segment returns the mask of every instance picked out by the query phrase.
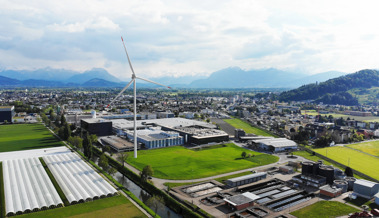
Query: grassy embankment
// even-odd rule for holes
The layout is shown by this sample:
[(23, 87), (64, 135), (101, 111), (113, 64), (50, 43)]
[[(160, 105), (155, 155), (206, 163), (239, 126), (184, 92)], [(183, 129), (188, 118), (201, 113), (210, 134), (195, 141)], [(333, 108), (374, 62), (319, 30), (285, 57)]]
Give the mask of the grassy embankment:
[(366, 153), (377, 156), (379, 157), (379, 140), (375, 141), (372, 141), (359, 143), (346, 145), (346, 147), (348, 147), (353, 148)]
[(320, 201), (313, 204), (299, 210), (290, 213), (290, 214), (299, 218), (319, 218), (332, 217), (336, 217), (340, 216), (347, 215), (350, 213), (353, 213), (358, 211), (358, 209), (352, 207), (339, 202), (333, 201)]

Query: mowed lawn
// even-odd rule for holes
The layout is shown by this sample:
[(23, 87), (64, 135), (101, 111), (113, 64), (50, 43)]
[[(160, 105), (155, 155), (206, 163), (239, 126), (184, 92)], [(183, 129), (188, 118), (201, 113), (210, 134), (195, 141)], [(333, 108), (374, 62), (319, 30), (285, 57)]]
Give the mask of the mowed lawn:
[(252, 133), (256, 135), (265, 136), (271, 136), (275, 137), (275, 136), (266, 131), (260, 129), (252, 126), (244, 121), (243, 121), (239, 119), (222, 119), (226, 122), (234, 127), (238, 129), (242, 129), (247, 133)]
[(336, 161), (347, 166), (348, 166), (369, 176), (376, 179), (379, 179), (378, 167), (379, 165), (379, 158), (374, 157), (352, 149), (340, 146), (332, 147), (318, 149), (314, 149), (314, 151)]
[(365, 142), (353, 144), (347, 145), (345, 146), (356, 149), (361, 151), (372, 155), (379, 156), (379, 140), (375, 141)]
[[(272, 155), (264, 154), (244, 149), (237, 146), (232, 143), (230, 143), (223, 146), (216, 146), (212, 148), (204, 149), (196, 151), (179, 146), (168, 147), (159, 149), (147, 150), (138, 151), (138, 158), (132, 158), (133, 155), (131, 151), (127, 162), (140, 170), (147, 165), (151, 165), (154, 171), (154, 177), (169, 179), (189, 179), (202, 178), (235, 171), (273, 163), (278, 161), (278, 157)], [(245, 152), (256, 156), (246, 159), (241, 159), (241, 153), (245, 151)]]
[(16, 151), (20, 150), (37, 149), (47, 148), (51, 147), (64, 146), (64, 144), (55, 137), (44, 125), (40, 124), (10, 124), (8, 125), (0, 125), (0, 152)]
[(319, 218), (332, 217), (336, 217), (340, 216), (347, 215), (350, 213), (353, 213), (358, 211), (358, 209), (352, 207), (344, 204), (340, 202), (332, 201), (320, 201), (313, 204), (299, 210), (290, 213), (290, 214), (299, 218)]
[(45, 211), (35, 212), (28, 214), (22, 215), (19, 217), (25, 217), (30, 218), (37, 217), (35, 218), (44, 217), (50, 217), (54, 218), (65, 217), (127, 217), (147, 217), (136, 207), (123, 195), (116, 196), (97, 200), (90, 202), (82, 203), (61, 208), (51, 209)]

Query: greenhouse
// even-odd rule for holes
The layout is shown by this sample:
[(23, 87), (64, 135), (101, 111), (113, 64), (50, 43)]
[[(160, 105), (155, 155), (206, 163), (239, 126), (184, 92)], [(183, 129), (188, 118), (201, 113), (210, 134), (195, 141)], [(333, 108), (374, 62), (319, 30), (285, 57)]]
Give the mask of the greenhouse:
[(68, 154), (56, 155), (42, 157), (43, 158), (62, 190), (69, 202), (72, 204), (88, 201), (108, 196), (114, 196), (117, 192), (115, 188), (114, 188), (97, 173), (78, 156), (73, 153)]
[(63, 206), (63, 203), (41, 163), (38, 158), (28, 158), (24, 159), (6, 160), (2, 162), (3, 168), (6, 215), (9, 216), (26, 212), (36, 211), (51, 208)]

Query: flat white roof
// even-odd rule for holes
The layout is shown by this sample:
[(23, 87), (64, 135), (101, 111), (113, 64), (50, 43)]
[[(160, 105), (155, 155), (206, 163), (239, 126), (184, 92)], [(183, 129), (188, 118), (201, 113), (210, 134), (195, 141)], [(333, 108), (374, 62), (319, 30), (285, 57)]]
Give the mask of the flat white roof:
[(372, 188), (373, 187), (376, 185), (379, 185), (379, 184), (374, 182), (362, 179), (357, 179), (354, 184), (358, 184), (363, 186)]
[(93, 200), (94, 198), (98, 198), (107, 196), (111, 196), (117, 193), (117, 190), (114, 188), (96, 172), (77, 155), (74, 152), (69, 154), (56, 155), (48, 156), (44, 156), (43, 158), (54, 177), (57, 181), (63, 192), (67, 198), (70, 203), (85, 202), (83, 201)]
[(265, 172), (257, 172), (259, 173), (250, 174), (234, 178), (228, 179), (228, 181), (235, 182), (242, 181), (248, 179), (257, 177), (265, 175), (267, 175), (267, 173)]
[(71, 152), (68, 148), (64, 146), (60, 146), (60, 147), (49, 148), (41, 149), (35, 149), (19, 151), (7, 152), (1, 152), (0, 155), (0, 161), (10, 160), (15, 159), (29, 158), (36, 157), (41, 157), (49, 155), (54, 155), (67, 153), (71, 153)]
[(6, 160), (2, 162), (3, 168), (4, 187), (5, 197), (6, 214), (10, 215), (22, 212), (37, 210), (53, 206), (64, 205), (40, 161), (37, 157), (33, 158)]
[(267, 139), (251, 140), (255, 143), (259, 143), (264, 144), (268, 146), (272, 146), (277, 148), (280, 147), (288, 147), (297, 146), (296, 142), (289, 140), (285, 138), (271, 138)]

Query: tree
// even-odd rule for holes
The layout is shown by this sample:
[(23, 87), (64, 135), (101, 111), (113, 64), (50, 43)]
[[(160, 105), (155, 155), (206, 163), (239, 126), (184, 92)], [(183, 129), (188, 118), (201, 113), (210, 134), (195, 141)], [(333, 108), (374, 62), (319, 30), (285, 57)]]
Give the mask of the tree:
[(162, 207), (164, 204), (165, 203), (163, 198), (162, 196), (154, 195), (152, 197), (147, 200), (146, 204), (153, 208), (154, 208), (155, 215), (155, 217), (158, 209), (158, 208)]
[(128, 157), (128, 153), (126, 152), (122, 152), (120, 153), (119, 153), (117, 158), (118, 160), (118, 161), (122, 163), (122, 166), (124, 166), (124, 164), (126, 161)]
[(60, 119), (60, 123), (62, 126), (66, 124), (66, 120), (64, 116), (64, 114), (62, 114)]
[(355, 176), (353, 175), (353, 171), (350, 167), (346, 167), (345, 170), (345, 172), (346, 176), (351, 177)]
[(112, 167), (108, 167), (108, 170), (107, 171), (109, 175), (113, 176), (117, 171), (116, 169)]
[(244, 150), (241, 154), (241, 157), (244, 158), (245, 158), (247, 154)]
[(246, 156), (249, 158), (253, 157), (252, 156), (252, 154), (250, 153)]
[(83, 139), (78, 136), (72, 137), (70, 136), (68, 140), (69, 143), (73, 145), (76, 149), (81, 149), (83, 146)]
[(154, 172), (151, 166), (149, 165), (148, 165), (144, 167), (140, 174), (142, 181), (146, 182), (148, 179), (148, 178), (152, 176)]
[(108, 169), (109, 165), (108, 160), (105, 154), (104, 153), (100, 156), (99, 161), (99, 165), (102, 169), (106, 171)]
[(63, 128), (63, 139), (66, 140), (71, 136), (71, 131), (70, 127), (68, 123), (65, 123), (64, 127)]

